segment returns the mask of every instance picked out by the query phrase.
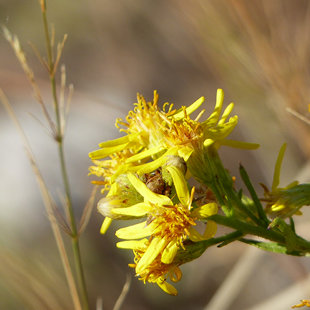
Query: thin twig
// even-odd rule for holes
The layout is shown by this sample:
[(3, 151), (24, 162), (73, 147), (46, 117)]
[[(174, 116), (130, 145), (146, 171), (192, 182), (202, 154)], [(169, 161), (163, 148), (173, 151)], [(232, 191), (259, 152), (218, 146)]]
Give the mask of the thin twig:
[(310, 119), (307, 118), (301, 114), (294, 110), (288, 107), (286, 109), (287, 113), (288, 112), (304, 122), (309, 125), (310, 125)]
[(54, 76), (56, 73), (59, 62), (63, 51), (64, 45), (66, 41), (67, 37), (67, 34), (65, 34), (63, 39), (62, 42), (58, 43), (57, 48), (57, 49), (56, 59), (53, 66), (53, 71), (51, 72), (51, 76)]
[(131, 283), (131, 278), (130, 274), (127, 274), (126, 281), (123, 287), (122, 291), (115, 304), (113, 310), (120, 310), (122, 306), (129, 291)]
[(57, 95), (55, 75), (57, 67), (66, 38), (66, 35), (58, 47), (56, 58), (56, 62), (54, 62), (52, 46), (53, 42), (50, 38), (50, 36), (45, 6), (42, 10), (42, 15), (45, 37), (50, 79), (54, 107), (56, 122), (56, 133), (54, 137), (57, 143), (60, 162), (60, 165), (63, 183), (66, 196), (67, 208), (72, 235), (71, 239), (75, 263), (77, 278), (78, 281), (84, 310), (88, 310), (90, 309), (86, 284), (82, 262), (79, 243), (79, 239), (73, 207), (69, 182), (65, 159), (62, 126), (62, 118)]
[(35, 80), (33, 71), (32, 71), (27, 62), (26, 56), (22, 49), (19, 41), (16, 35), (12, 36), (12, 35), (7, 28), (3, 26), (2, 28), (3, 30), (4, 35), (7, 41), (9, 42), (15, 53), (17, 58), (19, 61), (31, 85), (36, 99), (40, 105), (43, 111), (43, 113), (48, 122), (53, 135), (55, 135), (56, 131), (55, 125), (50, 116), (47, 110), (39, 89), (39, 88)]
[(54, 235), (58, 248), (64, 269), (75, 310), (82, 310), (77, 290), (71, 268), (65, 248), (59, 227), (53, 211), (53, 202), (50, 195), (47, 187), (42, 176), (40, 171), (37, 165), (29, 143), (27, 138), (9, 102), (1, 88), (0, 91), (0, 99), (16, 127), (22, 139), (25, 148), (26, 154), (30, 162), (36, 178), (39, 185), (42, 196), (46, 210)]
[(96, 186), (94, 187), (89, 199), (86, 204), (81, 217), (78, 230), (78, 235), (80, 235), (83, 233), (86, 228), (90, 218), (92, 211), (94, 207), (94, 203), (95, 197), (98, 187), (99, 186)]

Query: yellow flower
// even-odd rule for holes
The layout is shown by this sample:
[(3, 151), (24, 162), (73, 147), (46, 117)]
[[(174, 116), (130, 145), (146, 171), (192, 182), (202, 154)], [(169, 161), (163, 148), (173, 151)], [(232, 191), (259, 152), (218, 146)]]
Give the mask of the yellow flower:
[[(161, 254), (159, 254), (149, 266), (139, 274), (139, 280), (141, 280), (145, 283), (147, 282), (151, 283), (155, 283), (164, 291), (169, 294), (173, 295), (177, 295), (177, 291), (175, 287), (167, 281), (168, 279), (174, 282), (178, 282), (182, 277), (182, 273), (178, 265), (174, 263), (166, 264), (161, 261)], [(133, 250), (135, 256), (134, 260), (134, 264), (129, 264), (129, 267), (136, 268), (147, 249), (150, 243), (148, 239), (144, 238), (145, 239), (139, 240), (122, 241), (122, 248), (134, 249)]]
[[(119, 130), (127, 134), (120, 138), (99, 144), (100, 149), (92, 152), (89, 155), (96, 165), (90, 168), (90, 173), (99, 176), (105, 177), (107, 183), (112, 183), (119, 174), (127, 172), (136, 172), (140, 175), (154, 171), (165, 164), (167, 155), (176, 155), (182, 157), (186, 162), (193, 152), (203, 152), (204, 148), (214, 144), (218, 147), (221, 145), (226, 145), (250, 149), (257, 148), (257, 144), (244, 143), (226, 139), (237, 124), (238, 118), (236, 115), (228, 118), (233, 108), (233, 102), (226, 108), (221, 116), (224, 94), (222, 90), (218, 88), (215, 107), (213, 112), (208, 119), (202, 122), (198, 121), (204, 113), (203, 109), (194, 120), (189, 116), (200, 107), (205, 97), (201, 97), (187, 108), (183, 107), (179, 110), (174, 110), (172, 104), (165, 103), (162, 111), (158, 107), (158, 95), (155, 90), (153, 102), (146, 102), (142, 96), (138, 94), (138, 101), (135, 105), (134, 110), (129, 112), (125, 121), (117, 118), (116, 125), (119, 129), (120, 126), (126, 127)], [(112, 158), (109, 160), (104, 160), (107, 156)]]
[(302, 214), (299, 209), (304, 205), (309, 204), (309, 184), (302, 184), (298, 185), (298, 181), (295, 181), (283, 188), (279, 188), (281, 166), (286, 148), (286, 144), (283, 144), (279, 152), (275, 167), (271, 191), (264, 185), (262, 183), (265, 193), (264, 192), (265, 197), (264, 201), (267, 201), (266, 208), (266, 212), (275, 216), (288, 217), (292, 216), (294, 214), (298, 215)]
[[(181, 169), (174, 166), (170, 166), (166, 168), (171, 175), (176, 193), (178, 202), (174, 203), (168, 196), (157, 194), (153, 192), (137, 177), (131, 173), (128, 174), (128, 178), (132, 185), (144, 198), (144, 202), (129, 207), (112, 209), (112, 213), (124, 216), (147, 216), (146, 221), (127, 227), (119, 229), (116, 233), (116, 236), (122, 239), (131, 240), (117, 243), (118, 248), (130, 248), (135, 250), (136, 256), (136, 263), (135, 267), (137, 275), (151, 282), (161, 283), (162, 277), (155, 277), (148, 276), (153, 269), (166, 270), (172, 264), (177, 252), (180, 247), (184, 248), (183, 242), (188, 239), (195, 242), (208, 239), (214, 236), (216, 229), (216, 225), (213, 221), (208, 221), (204, 233), (200, 234), (194, 227), (197, 219), (206, 219), (210, 216), (217, 213), (218, 208), (216, 203), (210, 203), (197, 208), (193, 208), (192, 203), (194, 192), (194, 188), (189, 192), (185, 178)], [(137, 252), (137, 244), (144, 244), (143, 252)], [(150, 236), (146, 244), (143, 238)]]

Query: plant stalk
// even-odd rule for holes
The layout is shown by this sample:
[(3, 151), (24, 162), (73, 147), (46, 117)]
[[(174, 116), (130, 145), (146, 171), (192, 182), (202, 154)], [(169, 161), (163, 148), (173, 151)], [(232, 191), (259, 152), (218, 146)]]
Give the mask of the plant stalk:
[(48, 68), (50, 76), (50, 80), (52, 91), (53, 100), (56, 120), (56, 128), (55, 139), (58, 145), (58, 151), (59, 155), (61, 172), (65, 190), (67, 211), (69, 217), (71, 232), (72, 247), (74, 255), (75, 264), (77, 279), (79, 285), (83, 308), (85, 310), (90, 310), (88, 296), (82, 262), (79, 243), (79, 237), (76, 224), (73, 207), (68, 175), (65, 160), (62, 126), (58, 100), (57, 94), (54, 65), (52, 49), (49, 32), (46, 13), (46, 5), (44, 0), (44, 6), (41, 6), (42, 10), (42, 14), (45, 34), (47, 54), (48, 60)]

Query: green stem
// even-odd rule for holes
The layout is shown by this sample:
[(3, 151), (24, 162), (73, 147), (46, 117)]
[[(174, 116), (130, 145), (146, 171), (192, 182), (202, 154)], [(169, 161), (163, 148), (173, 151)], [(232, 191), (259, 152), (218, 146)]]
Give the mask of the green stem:
[(218, 215), (213, 215), (208, 218), (209, 219), (215, 221), (215, 222), (224, 226), (232, 228), (241, 232), (245, 235), (249, 234), (261, 237), (266, 239), (284, 244), (285, 244), (285, 239), (281, 234), (263, 227), (257, 226), (253, 226), (253, 225), (249, 223), (249, 224), (234, 218), (229, 218), (224, 216)]
[(84, 310), (90, 310), (88, 296), (82, 262), (81, 257), (79, 242), (79, 237), (76, 224), (75, 219), (73, 208), (70, 188), (65, 159), (63, 141), (63, 136), (61, 124), (61, 120), (58, 101), (54, 68), (52, 49), (47, 21), (46, 10), (44, 9), (42, 13), (45, 34), (48, 62), (48, 66), (50, 77), (54, 107), (56, 118), (56, 130), (55, 139), (58, 145), (58, 150), (60, 161), (62, 177), (66, 196), (67, 209), (69, 217), (71, 232), (72, 245), (74, 256), (76, 272), (81, 294), (83, 307)]
[(198, 258), (199, 257), (204, 253), (206, 249), (214, 245), (219, 244), (227, 243), (227, 244), (236, 240), (237, 240), (243, 236), (242, 232), (237, 231), (215, 238), (213, 238), (203, 241), (197, 242), (193, 242), (189, 241), (188, 244), (184, 243), (185, 249), (180, 248), (177, 255), (174, 260), (175, 263), (179, 264), (183, 264)]
[[(293, 239), (291, 243), (283, 232), (275, 231), (271, 229), (267, 229), (263, 227), (254, 226), (236, 219), (223, 216), (219, 215), (214, 215), (209, 217), (209, 219), (215, 222), (224, 226), (232, 228), (240, 232), (244, 235), (254, 235), (280, 244), (285, 246), (289, 252), (300, 252), (299, 256), (300, 255), (307, 255), (310, 251), (310, 242), (296, 235), (291, 236)], [(285, 223), (283, 220), (283, 224), (286, 225)]]

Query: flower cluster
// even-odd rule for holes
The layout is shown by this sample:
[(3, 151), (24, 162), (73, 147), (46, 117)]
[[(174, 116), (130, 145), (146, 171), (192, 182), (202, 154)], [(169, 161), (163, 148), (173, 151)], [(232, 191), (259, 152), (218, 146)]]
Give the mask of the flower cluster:
[[(214, 112), (204, 121), (200, 122), (204, 109), (193, 119), (189, 116), (202, 105), (204, 98), (200, 98), (191, 105), (177, 110), (173, 108), (173, 104), (165, 103), (161, 111), (158, 106), (158, 95), (155, 90), (153, 102), (146, 102), (142, 96), (138, 95), (138, 102), (134, 104), (134, 110), (129, 112), (125, 120), (117, 119), (115, 126), (127, 135), (120, 138), (98, 144), (100, 149), (88, 154), (95, 164), (90, 167), (90, 173), (102, 178), (94, 183), (104, 185), (103, 192), (108, 191), (107, 195), (98, 202), (98, 211), (106, 217), (100, 231), (105, 233), (113, 219), (122, 220), (143, 218), (143, 222), (116, 230), (116, 237), (126, 240), (117, 243), (118, 248), (132, 249), (135, 255), (134, 264), (130, 264), (142, 281), (156, 283), (166, 292), (173, 295), (177, 294), (176, 289), (166, 279), (176, 282), (180, 280), (182, 274), (179, 268), (182, 261), (175, 262), (175, 258), (179, 249), (185, 249), (184, 242), (197, 242), (211, 238), (216, 234), (216, 224), (207, 218), (218, 212), (218, 205), (214, 198), (206, 199), (211, 196), (206, 194), (202, 197), (195, 197), (195, 187), (190, 187), (187, 179), (196, 168), (187, 167), (191, 164), (190, 158), (205, 153), (211, 147), (216, 149), (223, 145), (252, 149), (258, 145), (226, 139), (238, 123), (238, 116), (228, 117), (233, 108), (232, 102), (222, 113), (223, 97), (223, 91), (218, 89)], [(195, 227), (198, 221), (204, 222), (205, 228), (200, 233)], [(210, 188), (205, 191), (210, 193)]]

